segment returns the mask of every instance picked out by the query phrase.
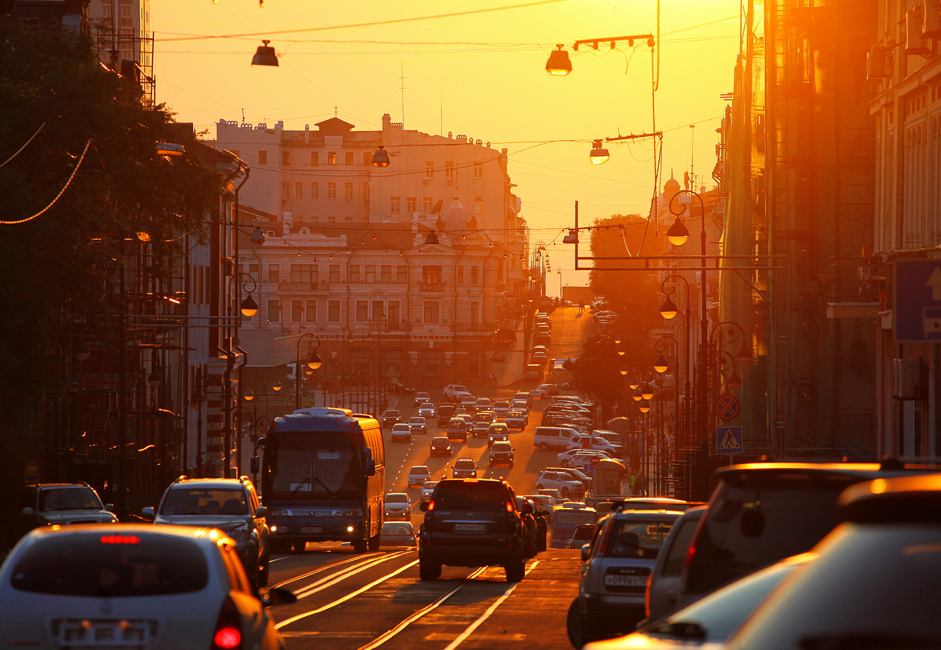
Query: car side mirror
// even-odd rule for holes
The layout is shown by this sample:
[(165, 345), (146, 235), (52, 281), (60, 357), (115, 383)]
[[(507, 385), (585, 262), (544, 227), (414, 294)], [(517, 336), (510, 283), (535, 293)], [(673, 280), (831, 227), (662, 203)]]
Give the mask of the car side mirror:
[(109, 504), (105, 504), (105, 510), (109, 512), (113, 512), (114, 510), (114, 504), (113, 504), (107, 503)]
[(581, 558), (582, 562), (586, 562), (589, 558), (591, 551), (591, 543), (587, 543), (581, 546)]
[(293, 603), (297, 602), (297, 598), (290, 590), (274, 587), (269, 589), (267, 594), (260, 599), (264, 607), (269, 607), (279, 605), (293, 604)]
[(419, 508), (421, 512), (426, 512), (428, 508), (428, 506), (427, 502), (423, 501), (419, 504)]
[(376, 472), (376, 461), (371, 458), (366, 460), (365, 465), (365, 472), (366, 476), (375, 476)]
[(258, 456), (252, 456), (250, 463), (250, 470), (252, 474), (258, 474), (260, 467), (260, 460)]
[(256, 509), (255, 513), (255, 517), (258, 518), (262, 518), (267, 516), (268, 509), (264, 506), (260, 506)]
[(141, 515), (145, 520), (152, 521), (155, 519), (155, 512), (153, 507), (144, 507), (141, 512)]
[(34, 512), (33, 508), (27, 506), (22, 509), (22, 515), (27, 516), (31, 516), (35, 513)]

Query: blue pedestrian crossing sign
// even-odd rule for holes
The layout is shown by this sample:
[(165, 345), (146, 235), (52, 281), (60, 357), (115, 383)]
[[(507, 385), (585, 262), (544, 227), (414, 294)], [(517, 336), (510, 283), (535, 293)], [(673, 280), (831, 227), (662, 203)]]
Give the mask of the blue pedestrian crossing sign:
[(740, 454), (744, 452), (743, 429), (740, 425), (732, 427), (716, 427), (716, 453), (720, 455), (725, 455)]

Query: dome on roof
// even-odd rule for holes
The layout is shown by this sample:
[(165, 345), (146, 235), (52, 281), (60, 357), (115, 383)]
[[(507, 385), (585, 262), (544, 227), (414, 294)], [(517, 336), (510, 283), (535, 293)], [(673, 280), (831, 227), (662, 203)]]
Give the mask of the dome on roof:
[(455, 196), (452, 205), (441, 213), (440, 220), (444, 224), (443, 229), (452, 231), (459, 230), (468, 230), (468, 221), (472, 219), (472, 214), (459, 202), (459, 197)]
[(680, 191), (681, 187), (678, 181), (671, 177), (664, 185), (663, 194), (664, 204), (668, 206), (675, 195)]

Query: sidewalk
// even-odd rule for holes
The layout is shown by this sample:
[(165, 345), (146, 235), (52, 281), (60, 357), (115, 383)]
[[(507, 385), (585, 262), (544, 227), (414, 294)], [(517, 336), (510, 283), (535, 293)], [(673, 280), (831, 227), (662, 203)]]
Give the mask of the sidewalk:
[(526, 351), (524, 348), (525, 333), (523, 329), (518, 329), (516, 333), (517, 342), (514, 348), (501, 351), (506, 360), (506, 363), (501, 363), (493, 364), (496, 377), (496, 387), (505, 387), (520, 381), (524, 376), (526, 357)]

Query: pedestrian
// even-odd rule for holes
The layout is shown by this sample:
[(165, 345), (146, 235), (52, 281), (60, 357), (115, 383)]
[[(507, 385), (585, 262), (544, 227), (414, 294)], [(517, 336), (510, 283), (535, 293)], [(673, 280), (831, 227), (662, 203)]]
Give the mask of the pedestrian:
[(495, 385), (495, 375), (492, 369), (489, 373), (488, 378), (488, 385), (492, 386)]

